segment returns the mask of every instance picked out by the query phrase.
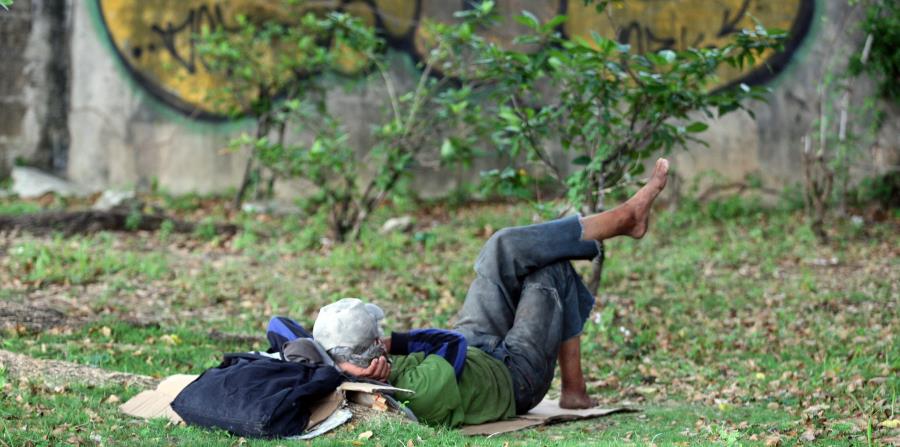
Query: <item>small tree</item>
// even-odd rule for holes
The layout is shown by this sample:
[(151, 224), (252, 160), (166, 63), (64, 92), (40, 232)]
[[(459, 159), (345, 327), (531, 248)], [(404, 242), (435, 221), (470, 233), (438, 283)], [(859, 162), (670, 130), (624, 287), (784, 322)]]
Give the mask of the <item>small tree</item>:
[(460, 15), (464, 22), (457, 25), (430, 23), (423, 24), (434, 38), (433, 46), (420, 63), (420, 73), (412, 86), (401, 86), (392, 75), (384, 49), (386, 44), (373, 28), (346, 14), (334, 13), (329, 18), (337, 47), (352, 54), (362, 68), (371, 71), (366, 82), (383, 87), (388, 105), (385, 117), (372, 125), (375, 143), (361, 159), (348, 144), (348, 135), (338, 116), (328, 109), (323, 96), (317, 102), (296, 102), (297, 125), (311, 132), (315, 137), (309, 142), (283, 146), (267, 152), (266, 160), (281, 165), (285, 176), (305, 178), (317, 185), (316, 206), (327, 214), (333, 237), (339, 241), (357, 237), (372, 211), (394, 194), (398, 185), (425, 153), (439, 147), (442, 164), (467, 163), (475, 153), (475, 147), (483, 131), (480, 105), (472, 99), (484, 85), (476, 81), (455, 82), (448, 76), (434, 77), (436, 70), (452, 75), (455, 69), (451, 62), (459, 60), (459, 53), (471, 40), (479, 15), (469, 13)]
[[(709, 118), (743, 108), (746, 99), (763, 99), (765, 88), (741, 85), (710, 91), (719, 67), (725, 65), (741, 67), (751, 65), (766, 52), (780, 47), (785, 33), (757, 28), (737, 33), (732, 42), (724, 47), (636, 54), (627, 46), (594, 33), (591, 40), (564, 38), (557, 29), (567, 19), (561, 15), (543, 23), (526, 11), (517, 20), (529, 28), (531, 33), (518, 37), (515, 42), (530, 49), (507, 49), (483, 40), (479, 49), (482, 75), (497, 80), (496, 98), (499, 108), (495, 138), (501, 150), (508, 152), (514, 161), (523, 153), (527, 161), (541, 164), (565, 191), (568, 203), (586, 214), (604, 209), (604, 196), (611, 189), (621, 185), (643, 171), (642, 160), (657, 152), (667, 152), (691, 141), (703, 143), (696, 135), (708, 128), (707, 124), (699, 121), (685, 123), (693, 112), (701, 112)], [(559, 142), (575, 167), (573, 172), (553, 160), (546, 149), (551, 142)], [(599, 257), (590, 285), (594, 291), (598, 287), (602, 262)], [(602, 1), (597, 10), (601, 12), (606, 3)]]
[[(823, 244), (827, 241), (826, 220), (833, 205), (837, 202), (841, 213), (846, 213), (853, 167), (869, 175), (871, 167), (861, 162), (875, 140), (884, 118), (878, 107), (877, 95), (889, 101), (900, 100), (900, 91), (895, 82), (900, 70), (900, 58), (895, 50), (896, 44), (900, 42), (900, 21), (897, 17), (900, 7), (891, 1), (871, 0), (862, 2), (852, 2), (847, 14), (851, 17), (858, 15), (860, 7), (865, 17), (859, 24), (866, 37), (862, 43), (854, 41), (851, 34), (858, 31), (842, 21), (828, 47), (832, 50), (821, 66), (822, 71), (818, 85), (818, 115), (803, 140), (804, 186), (806, 208), (812, 230)], [(858, 76), (865, 72), (879, 83), (877, 93), (871, 94), (858, 87)]]
[[(868, 36), (864, 49), (853, 55), (850, 64), (850, 73), (855, 76), (865, 72), (878, 82), (879, 93), (886, 99), (900, 103), (900, 53), (897, 49), (900, 44), (900, 3), (892, 0), (869, 0), (861, 2), (865, 7), (865, 17), (861, 24), (862, 31)], [(855, 7), (860, 4), (856, 2), (850, 2)]]
[(296, 24), (283, 24), (271, 19), (250, 18), (244, 15), (236, 15), (236, 26), (228, 29), (221, 25), (213, 29), (204, 28), (198, 38), (197, 51), (208, 71), (224, 79), (220, 85), (208, 92), (215, 109), (232, 117), (250, 116), (255, 122), (254, 136), (244, 134), (230, 143), (234, 149), (248, 148), (249, 154), (242, 180), (234, 200), (234, 206), (238, 210), (250, 186), (255, 188), (258, 196), (265, 194), (271, 195), (274, 177), (268, 178), (268, 190), (262, 190), (263, 174), (258, 163), (258, 154), (272, 143), (270, 133), (275, 132), (274, 144), (283, 144), (290, 103), (281, 100), (285, 98), (301, 100), (316, 92), (309, 88), (309, 78), (327, 68), (331, 60), (329, 56), (330, 24), (309, 13)]
[[(220, 29), (204, 32), (201, 54), (211, 61), (210, 67), (228, 77), (229, 82), (215, 93), (236, 113), (246, 109), (257, 121), (256, 136), (245, 135), (233, 142), (235, 146), (252, 148), (245, 178), (235, 200), (238, 206), (248, 185), (259, 183), (254, 167), (256, 162), (271, 172), (270, 188), (274, 178), (303, 178), (314, 185), (316, 192), (308, 203), (327, 216), (332, 235), (338, 241), (357, 237), (372, 211), (395, 193), (397, 186), (426, 153), (439, 152), (442, 163), (466, 163), (474, 154), (481, 130), (481, 108), (472, 98), (482, 86), (478, 81), (454, 81), (451, 77), (456, 69), (450, 62), (460, 60), (459, 52), (473, 37), (479, 14), (463, 13), (459, 25), (423, 23), (433, 38), (432, 47), (420, 63), (421, 71), (412, 86), (399, 84), (391, 74), (385, 43), (374, 28), (347, 14), (333, 13), (322, 19), (308, 14), (297, 27), (268, 22), (256, 24), (242, 17), (236, 33)], [(388, 105), (384, 117), (372, 123), (375, 144), (361, 156), (349, 143), (348, 131), (341, 117), (328, 107), (327, 92), (339, 85), (342, 69), (349, 61), (366, 74), (364, 82), (383, 87)], [(305, 136), (296, 141), (285, 141), (286, 128)], [(269, 138), (273, 129), (277, 129), (277, 138)], [(438, 69), (447, 76), (434, 76)]]

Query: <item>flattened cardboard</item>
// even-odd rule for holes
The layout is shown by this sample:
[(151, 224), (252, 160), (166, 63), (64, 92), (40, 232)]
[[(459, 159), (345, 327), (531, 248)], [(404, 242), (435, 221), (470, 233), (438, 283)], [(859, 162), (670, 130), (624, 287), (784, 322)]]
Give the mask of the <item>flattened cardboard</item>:
[(489, 436), (516, 431), (532, 427), (543, 425), (543, 421), (528, 419), (520, 416), (515, 418), (507, 420), (491, 422), (482, 424), (463, 426), (460, 430), (464, 435), (471, 436)]
[[(580, 410), (569, 410), (560, 408), (557, 400), (545, 399), (527, 414), (507, 420), (462, 427), (461, 432), (466, 435), (481, 435), (490, 436), (537, 426), (569, 421), (601, 417), (614, 413), (636, 411), (625, 407), (605, 408), (595, 408)], [(181, 418), (171, 409), (170, 404), (181, 391), (199, 376), (181, 374), (171, 376), (163, 380), (155, 390), (143, 391), (120, 406), (121, 411), (132, 416), (145, 419), (164, 417), (175, 423), (181, 422)], [(353, 393), (402, 392), (414, 393), (413, 391), (384, 385), (356, 382), (345, 382), (332, 394), (317, 403), (311, 413), (309, 424), (311, 430), (334, 414), (343, 403), (345, 390)]]
[(165, 379), (159, 384), (155, 390), (150, 390), (144, 391), (135, 396), (120, 406), (120, 410), (129, 415), (140, 418), (149, 419), (160, 417), (165, 417), (171, 421), (176, 423), (181, 422), (181, 418), (171, 409), (170, 404), (181, 391), (199, 376), (193, 375), (180, 374), (171, 376)]
[(383, 393), (402, 392), (414, 394), (414, 391), (406, 389), (398, 388), (387, 385), (383, 385), (361, 382), (343, 382), (338, 388), (338, 390), (345, 391), (351, 391), (369, 393), (381, 392)]
[(578, 410), (573, 410), (560, 408), (557, 400), (545, 399), (527, 414), (518, 416), (512, 419), (462, 427), (461, 432), (466, 435), (481, 435), (490, 436), (498, 434), (511, 432), (537, 426), (576, 420), (595, 418), (619, 412), (630, 412), (635, 410), (622, 407), (608, 408), (594, 408)]
[(622, 407), (606, 408), (601, 408), (597, 407), (586, 409), (566, 409), (560, 408), (558, 400), (554, 399), (545, 399), (523, 417), (531, 419), (537, 419), (552, 422), (557, 422), (600, 417), (610, 414), (620, 412), (629, 412), (634, 410)]
[(337, 410), (341, 407), (344, 401), (344, 393), (338, 390), (336, 390), (325, 398), (313, 404), (307, 428), (308, 431), (314, 428), (327, 419)]
[(287, 439), (308, 440), (319, 436), (349, 421), (352, 417), (352, 411), (345, 409), (339, 409), (332, 414), (325, 420), (311, 429), (309, 429), (303, 434), (298, 436), (285, 438)]

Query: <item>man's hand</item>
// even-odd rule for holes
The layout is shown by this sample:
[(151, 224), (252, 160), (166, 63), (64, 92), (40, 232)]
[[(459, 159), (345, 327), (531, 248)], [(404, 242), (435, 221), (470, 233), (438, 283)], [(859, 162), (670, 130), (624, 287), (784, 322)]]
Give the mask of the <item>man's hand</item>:
[(367, 368), (360, 367), (348, 362), (340, 363), (337, 366), (343, 371), (349, 374), (357, 377), (377, 380), (383, 382), (387, 382), (392, 367), (384, 355), (372, 360), (372, 361)]

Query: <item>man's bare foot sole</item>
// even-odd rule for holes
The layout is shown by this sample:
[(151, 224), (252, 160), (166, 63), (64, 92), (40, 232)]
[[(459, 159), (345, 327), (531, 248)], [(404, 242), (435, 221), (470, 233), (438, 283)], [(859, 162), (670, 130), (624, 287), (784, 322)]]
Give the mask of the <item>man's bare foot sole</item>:
[(634, 221), (634, 225), (628, 235), (634, 238), (639, 238), (643, 237), (649, 226), (649, 219), (651, 206), (653, 202), (666, 185), (669, 166), (668, 160), (661, 158), (657, 160), (654, 170), (647, 184), (643, 187), (631, 198), (626, 202), (626, 206), (631, 210)]
[(559, 402), (560, 408), (569, 409), (585, 409), (594, 407), (598, 404), (597, 400), (590, 398), (587, 394), (581, 393), (562, 393)]

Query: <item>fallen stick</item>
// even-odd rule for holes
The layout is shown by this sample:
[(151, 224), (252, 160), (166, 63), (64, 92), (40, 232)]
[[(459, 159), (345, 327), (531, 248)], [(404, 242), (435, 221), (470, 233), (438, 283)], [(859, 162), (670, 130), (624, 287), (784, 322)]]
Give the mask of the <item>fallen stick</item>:
[[(67, 235), (103, 231), (154, 231), (159, 230), (164, 222), (168, 221), (172, 222), (172, 231), (180, 233), (189, 233), (196, 230), (198, 224), (182, 221), (158, 214), (135, 214), (126, 210), (116, 210), (104, 211), (86, 210), (84, 211), (51, 211), (13, 216), (0, 216), (0, 231), (20, 230), (40, 235), (55, 232), (60, 232)], [(238, 226), (231, 224), (213, 224), (217, 234), (225, 234), (230, 235), (237, 232)]]

